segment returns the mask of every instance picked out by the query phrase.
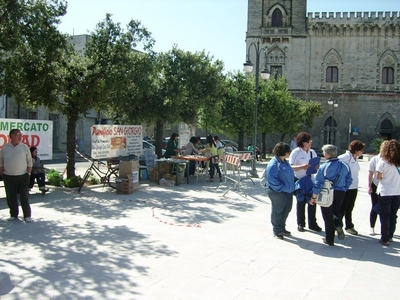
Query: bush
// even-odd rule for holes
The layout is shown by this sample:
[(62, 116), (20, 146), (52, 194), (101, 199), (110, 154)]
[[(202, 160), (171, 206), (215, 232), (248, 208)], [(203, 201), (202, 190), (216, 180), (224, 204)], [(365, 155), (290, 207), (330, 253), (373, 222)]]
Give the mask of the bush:
[(82, 178), (79, 176), (73, 176), (73, 177), (65, 179), (63, 181), (64, 186), (71, 188), (80, 187), (80, 186), (82, 182)]
[(93, 185), (99, 184), (100, 182), (100, 180), (96, 177), (94, 175), (90, 175), (89, 179), (88, 180), (89, 183)]
[(61, 176), (58, 171), (54, 170), (56, 169), (51, 169), (47, 174), (47, 180), (50, 186), (51, 185), (56, 186), (60, 186), (61, 184)]
[(375, 138), (372, 142), (373, 143), (371, 143), (374, 148), (374, 153), (379, 153), (381, 144), (382, 144), (383, 140), (384, 139), (379, 138)]

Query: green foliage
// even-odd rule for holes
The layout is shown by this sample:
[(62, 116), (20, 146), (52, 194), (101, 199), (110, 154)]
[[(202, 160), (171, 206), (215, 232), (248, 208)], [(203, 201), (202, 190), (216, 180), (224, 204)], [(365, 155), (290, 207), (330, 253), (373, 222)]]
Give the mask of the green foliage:
[(88, 180), (89, 183), (93, 185), (101, 183), (100, 182), (100, 180), (92, 174), (91, 174)]
[(59, 172), (54, 169), (51, 169), (47, 174), (47, 180), (50, 185), (56, 186), (60, 186), (61, 184), (61, 177)]
[(381, 138), (375, 138), (371, 143), (371, 144), (374, 148), (374, 153), (379, 153), (380, 149), (380, 147), (382, 143), (384, 140)]
[(72, 188), (78, 187), (80, 186), (82, 182), (82, 178), (79, 176), (73, 176), (69, 178), (63, 180), (63, 185), (67, 187)]

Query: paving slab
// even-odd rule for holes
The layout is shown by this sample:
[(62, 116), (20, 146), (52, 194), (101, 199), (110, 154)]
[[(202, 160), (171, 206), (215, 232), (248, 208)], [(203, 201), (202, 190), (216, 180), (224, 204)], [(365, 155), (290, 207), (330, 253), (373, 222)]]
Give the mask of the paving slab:
[[(289, 215), (287, 227), (293, 235), (282, 241), (274, 238), (270, 221), (270, 203), (263, 188), (256, 181), (244, 180), (241, 185), (247, 196), (231, 191), (222, 196), (232, 185), (226, 182), (218, 188), (219, 183), (200, 182), (196, 184), (196, 180), (173, 187), (163, 187), (149, 181), (141, 181), (140, 190), (130, 195), (117, 195), (114, 190), (102, 185), (83, 189), (80, 194), (74, 189), (51, 189), (45, 196), (34, 190), (30, 196), (33, 223), (27, 224), (21, 221), (6, 221), (9, 215), (3, 188), (0, 188), (0, 299), (7, 299), (228, 299), (400, 299), (400, 290), (396, 288), (400, 272), (400, 237), (398, 228), (390, 248), (378, 244), (379, 236), (369, 236), (369, 223), (370, 199), (367, 193), (367, 161), (361, 161), (360, 186), (353, 216), (359, 236), (347, 235), (343, 241), (336, 240), (333, 248), (322, 243), (323, 232), (297, 232), (295, 205)], [(84, 163), (77, 163), (77, 174), (83, 174), (88, 165)], [(257, 171), (261, 174), (267, 163), (257, 163)], [(62, 170), (66, 165), (55, 164), (46, 166)], [(318, 223), (324, 225), (318, 208)], [(376, 228), (379, 233), (379, 219)]]

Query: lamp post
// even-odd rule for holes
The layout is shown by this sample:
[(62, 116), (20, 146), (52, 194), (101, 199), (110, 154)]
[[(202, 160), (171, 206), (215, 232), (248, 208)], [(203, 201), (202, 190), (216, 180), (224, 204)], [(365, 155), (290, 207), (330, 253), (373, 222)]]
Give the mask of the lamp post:
[(327, 101), (329, 105), (332, 105), (332, 111), (331, 128), (332, 132), (331, 133), (331, 141), (333, 145), (334, 143), (335, 136), (334, 133), (334, 108), (336, 108), (340, 105), (339, 104), (335, 98), (334, 100), (331, 96), (328, 101)]
[[(256, 153), (257, 143), (256, 145), (257, 139), (257, 130), (258, 108), (259, 85), (259, 81), (260, 71), (259, 73), (260, 56), (261, 52), (267, 50), (264, 48), (260, 48), (260, 42), (258, 39), (256, 43), (252, 42), (249, 44), (247, 52), (247, 61), (243, 65), (243, 69), (246, 73), (250, 73), (253, 69), (253, 64), (251, 63), (249, 51), (252, 46), (255, 48), (256, 59), (255, 80), (255, 98), (254, 121), (254, 125), (253, 148), (253, 155), (252, 168), (251, 177), (258, 177), (256, 166)], [(261, 73), (261, 77), (266, 80), (270, 77), (270, 73), (265, 68)]]

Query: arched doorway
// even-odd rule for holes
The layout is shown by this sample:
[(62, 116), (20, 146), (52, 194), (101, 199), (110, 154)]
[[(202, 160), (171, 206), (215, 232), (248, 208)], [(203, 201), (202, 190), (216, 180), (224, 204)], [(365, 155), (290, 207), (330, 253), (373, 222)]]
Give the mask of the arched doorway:
[(392, 123), (390, 120), (386, 118), (381, 122), (379, 134), (380, 134), (381, 138), (387, 140), (392, 139), (393, 128), (393, 124)]
[(336, 135), (337, 129), (337, 124), (335, 119), (330, 116), (331, 117), (327, 118), (324, 124), (324, 144), (329, 144), (336, 145), (337, 133)]

